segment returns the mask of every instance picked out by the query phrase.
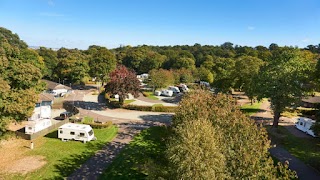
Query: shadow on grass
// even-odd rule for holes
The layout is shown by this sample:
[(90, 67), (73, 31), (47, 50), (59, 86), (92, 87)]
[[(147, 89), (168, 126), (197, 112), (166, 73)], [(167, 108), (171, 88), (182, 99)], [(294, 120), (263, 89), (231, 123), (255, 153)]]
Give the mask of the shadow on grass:
[(147, 167), (149, 162), (156, 162), (159, 164), (165, 164), (164, 159), (165, 142), (167, 138), (168, 134), (168, 128), (164, 127), (155, 126), (145, 130), (135, 137), (133, 141), (116, 157), (111, 165), (105, 170), (100, 179), (133, 179), (145, 179), (147, 176)]
[(46, 135), (45, 136), (45, 137), (50, 138), (52, 138), (57, 139), (58, 137), (58, 131), (56, 130), (54, 131), (53, 131), (49, 133)]
[(54, 179), (64, 179), (70, 175), (84, 163), (92, 156), (94, 155), (96, 151), (102, 148), (105, 144), (106, 143), (100, 142), (89, 142), (85, 144), (87, 150), (86, 151), (81, 153), (82, 154), (76, 154), (70, 156), (70, 157), (60, 160), (55, 166), (55, 173), (56, 171), (59, 175), (53, 178)]

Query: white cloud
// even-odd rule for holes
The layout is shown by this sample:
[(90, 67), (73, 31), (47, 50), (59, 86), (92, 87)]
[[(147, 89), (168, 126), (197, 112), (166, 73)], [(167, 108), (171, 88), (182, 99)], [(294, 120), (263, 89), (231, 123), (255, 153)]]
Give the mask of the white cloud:
[(63, 14), (53, 13), (43, 12), (45, 13), (41, 13), (38, 15), (42, 16), (51, 17), (63, 17), (64, 15)]
[(246, 28), (250, 31), (255, 30), (255, 27), (251, 26), (249, 26)]

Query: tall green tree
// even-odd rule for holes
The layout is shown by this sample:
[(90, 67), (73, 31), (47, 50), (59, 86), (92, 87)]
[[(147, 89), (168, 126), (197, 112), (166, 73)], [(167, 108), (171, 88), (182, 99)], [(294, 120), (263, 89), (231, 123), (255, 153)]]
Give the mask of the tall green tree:
[(235, 70), (235, 60), (230, 58), (218, 58), (215, 60), (215, 64), (213, 68), (213, 72), (215, 73), (215, 80), (213, 84), (213, 86), (220, 89), (220, 91), (225, 92), (227, 92), (231, 90), (231, 88), (233, 88), (235, 84), (235, 80), (233, 76), (233, 74)]
[(154, 69), (150, 71), (149, 72), (149, 77), (150, 81), (148, 82), (149, 86), (154, 87), (154, 91), (155, 90), (158, 88), (164, 88), (170, 85), (173, 85), (174, 83), (174, 76), (172, 71), (162, 69), (156, 70), (158, 69)]
[(304, 57), (298, 49), (284, 49), (280, 51), (278, 49), (277, 52), (272, 55), (272, 60), (265, 65), (261, 67), (260, 72), (254, 80), (253, 84), (259, 88), (255, 88), (258, 99), (269, 98), (271, 102), (271, 107), (274, 113), (273, 127), (278, 127), (278, 124), (281, 113), (285, 110), (286, 107), (292, 106), (300, 102), (301, 98), (307, 95), (311, 90), (309, 84), (311, 75), (313, 70), (312, 66), (312, 62)]
[(18, 35), (10, 35), (11, 31), (0, 28), (0, 99), (0, 137), (6, 129), (7, 124), (11, 121), (20, 121), (24, 120), (31, 115), (34, 109), (35, 103), (37, 100), (37, 96), (42, 90), (40, 82), (42, 75), (41, 71), (42, 63), (40, 56), (35, 51), (27, 49), (25, 43), (19, 40)]
[(97, 77), (99, 81), (106, 82), (107, 82), (109, 74), (115, 69), (116, 65), (116, 59), (114, 54), (106, 48), (98, 47), (92, 47), (87, 50), (91, 53), (89, 53), (90, 57), (91, 55), (89, 63), (90, 69), (90, 73), (91, 77)]
[(118, 94), (119, 96), (119, 101), (120, 105), (123, 105), (125, 99), (128, 95), (130, 93), (136, 97), (138, 96), (140, 87), (139, 88), (140, 82), (137, 78), (135, 72), (132, 70), (128, 70), (125, 66), (121, 65), (114, 70), (114, 71), (110, 73), (110, 78), (109, 82), (105, 85), (105, 92), (111, 94)]
[[(262, 127), (258, 127), (250, 118), (243, 114), (235, 104), (233, 99), (225, 95), (218, 94), (217, 96), (213, 96), (208, 91), (196, 90), (185, 95), (181, 102), (179, 107), (173, 119), (172, 124), (173, 128), (172, 139), (178, 139), (168, 143), (169, 163), (174, 163), (176, 169), (172, 170), (181, 174), (192, 174), (193, 169), (188, 167), (193, 167), (193, 165), (187, 164), (188, 160), (187, 154), (193, 157), (193, 163), (201, 165), (202, 159), (209, 149), (205, 143), (214, 142), (210, 148), (216, 148), (216, 159), (210, 162), (220, 159), (221, 162), (214, 165), (207, 171), (215, 171), (219, 174), (224, 168), (224, 174), (227, 179), (281, 179), (286, 176), (295, 177), (295, 173), (288, 171), (280, 171), (284, 174), (279, 174), (277, 169), (283, 169), (281, 165), (275, 167), (272, 159), (269, 155), (270, 142), (267, 135), (266, 130)], [(208, 122), (203, 122), (201, 126), (199, 121), (206, 121), (210, 121), (211, 125), (205, 125), (208, 127), (202, 127)], [(212, 133), (215, 137), (207, 137), (206, 133)], [(184, 171), (177, 171), (178, 168)], [(214, 177), (206, 179), (216, 179)], [(200, 166), (197, 170), (202, 168)], [(206, 173), (206, 171), (201, 172)]]
[(171, 138), (168, 142), (166, 154), (169, 162), (168, 170), (168, 178), (173, 179), (224, 179), (228, 178), (226, 171), (226, 160), (219, 146), (219, 138), (215, 132), (212, 124), (209, 120), (203, 119), (195, 119), (192, 121), (186, 121), (176, 126), (173, 130)]
[[(54, 72), (55, 76), (61, 80), (60, 82), (62, 82), (62, 80), (66, 80), (70, 83), (85, 83), (85, 79), (90, 76), (88, 75), (90, 69), (89, 67), (87, 58), (81, 51), (77, 50), (64, 50), (62, 49), (60, 53), (62, 54), (57, 57), (61, 57), (57, 67)], [(59, 54), (60, 49), (57, 53)]]
[(57, 52), (51, 49), (46, 48), (44, 47), (40, 47), (40, 49), (38, 51), (39, 55), (42, 57), (45, 64), (46, 68), (45, 74), (42, 75), (48, 79), (56, 79), (53, 75), (54, 70), (57, 66), (59, 62), (59, 60), (57, 56)]
[(263, 61), (260, 59), (255, 57), (249, 56), (241, 56), (237, 58), (235, 64), (235, 70), (233, 75), (236, 81), (235, 84), (235, 88), (242, 90), (244, 87), (244, 89), (247, 88), (252, 80), (253, 77), (259, 73), (260, 68), (263, 64)]

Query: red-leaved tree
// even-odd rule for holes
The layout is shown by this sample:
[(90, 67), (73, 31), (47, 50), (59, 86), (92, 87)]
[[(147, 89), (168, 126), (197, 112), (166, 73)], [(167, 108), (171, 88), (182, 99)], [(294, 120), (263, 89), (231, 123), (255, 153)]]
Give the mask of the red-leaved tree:
[(109, 82), (105, 85), (105, 92), (107, 93), (114, 94), (118, 94), (119, 96), (119, 101), (120, 105), (123, 105), (124, 101), (124, 100), (128, 95), (130, 93), (135, 97), (137, 97), (139, 92), (139, 87), (140, 83), (136, 76), (135, 72), (132, 70), (127, 69), (124, 65), (119, 65), (114, 71), (110, 73), (110, 78)]

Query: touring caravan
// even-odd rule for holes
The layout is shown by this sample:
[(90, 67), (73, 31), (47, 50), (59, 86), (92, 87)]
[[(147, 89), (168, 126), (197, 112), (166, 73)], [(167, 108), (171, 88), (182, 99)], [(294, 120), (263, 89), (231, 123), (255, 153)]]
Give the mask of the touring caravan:
[(171, 90), (162, 90), (161, 95), (169, 97), (172, 97), (173, 95), (173, 91)]
[(51, 126), (52, 124), (50, 119), (40, 119), (42, 120), (28, 121), (28, 122), (25, 127), (25, 133), (28, 134), (32, 134), (38, 132)]
[(82, 141), (85, 143), (92, 140), (96, 140), (96, 138), (94, 135), (94, 133), (92, 128), (90, 125), (80, 124), (71, 123), (67, 123), (59, 127), (58, 132), (58, 138), (62, 140), (62, 141), (75, 140)]
[(298, 120), (295, 125), (296, 128), (306, 133), (307, 134), (312, 135), (310, 136), (316, 137), (316, 136), (312, 130), (310, 129), (311, 127), (315, 122), (316, 121), (309, 118), (301, 117), (299, 117)]

